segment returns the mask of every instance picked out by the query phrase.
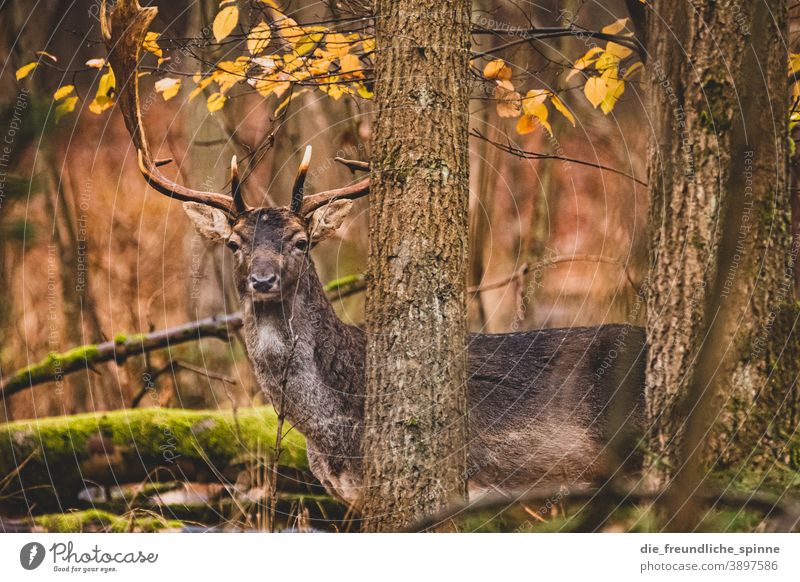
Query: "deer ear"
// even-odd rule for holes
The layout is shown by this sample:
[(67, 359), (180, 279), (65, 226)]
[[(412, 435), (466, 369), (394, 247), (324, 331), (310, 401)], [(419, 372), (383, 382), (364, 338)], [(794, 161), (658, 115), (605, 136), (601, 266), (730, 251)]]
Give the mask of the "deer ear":
[(353, 204), (352, 200), (335, 200), (314, 211), (309, 220), (309, 233), (312, 243), (315, 244), (327, 238), (337, 230), (341, 226), (351, 210)]
[(231, 235), (231, 228), (226, 214), (220, 210), (201, 203), (191, 202), (184, 202), (182, 206), (184, 210), (194, 225), (199, 234), (208, 239), (215, 242), (220, 242), (225, 240)]

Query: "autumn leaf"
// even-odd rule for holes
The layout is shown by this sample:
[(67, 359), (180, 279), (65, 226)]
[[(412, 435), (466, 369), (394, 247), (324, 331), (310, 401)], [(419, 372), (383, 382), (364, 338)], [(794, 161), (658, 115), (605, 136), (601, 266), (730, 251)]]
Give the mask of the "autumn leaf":
[(113, 106), (114, 101), (112, 96), (115, 85), (115, 76), (113, 70), (109, 67), (106, 73), (101, 76), (97, 91), (94, 99), (89, 105), (89, 109), (92, 113), (99, 114)]
[(65, 85), (58, 88), (55, 93), (53, 97), (55, 101), (59, 101), (74, 92), (74, 85)]
[(791, 53), (789, 59), (789, 69), (790, 75), (800, 70), (800, 53)]
[(522, 109), (526, 117), (532, 117), (550, 133), (552, 133), (552, 129), (548, 121), (548, 110), (545, 104), (550, 92), (543, 90), (532, 90), (527, 93), (525, 98), (522, 103)]
[(587, 98), (596, 109), (599, 106), (606, 115), (612, 110), (617, 101), (624, 91), (624, 81), (617, 78), (617, 71), (610, 69), (603, 73), (600, 77), (593, 77), (588, 79), (584, 87), (584, 92)]
[[(607, 34), (611, 34), (615, 35), (618, 34), (626, 28), (627, 22), (627, 18), (623, 18), (617, 20), (613, 23), (602, 28), (600, 32)], [(626, 35), (631, 35), (631, 33), (626, 33)]]
[(551, 94), (550, 100), (554, 107), (568, 120), (569, 120), (573, 127), (577, 124), (573, 115), (566, 106), (560, 99), (557, 95)]
[(376, 42), (374, 38), (370, 38), (362, 40), (362, 50), (364, 54), (368, 54), (374, 51)]
[(181, 85), (181, 80), (176, 78), (164, 78), (156, 81), (154, 88), (157, 93), (161, 93), (164, 101), (167, 101), (173, 97), (179, 92)]
[(521, 96), (513, 87), (509, 81), (498, 81), (494, 91), (494, 96), (496, 103), (496, 109), (499, 116), (505, 118), (514, 118), (519, 116), (521, 112)]
[(522, 135), (530, 133), (534, 131), (537, 126), (536, 121), (533, 116), (526, 115), (522, 115), (519, 119), (516, 125), (516, 130), (518, 134)]
[(249, 33), (247, 39), (247, 49), (252, 55), (256, 55), (262, 52), (266, 48), (270, 41), (271, 37), (271, 31), (268, 23), (261, 21), (252, 28)]
[(55, 56), (48, 52), (44, 51), (36, 51), (35, 53), (37, 56), (50, 58), (53, 62), (57, 62), (58, 60)]
[(361, 69), (359, 57), (354, 54), (348, 54), (340, 58), (340, 73), (344, 75), (347, 74), (359, 76), (363, 76), (360, 70)]
[(502, 59), (495, 59), (486, 65), (483, 72), (484, 76), (488, 79), (495, 79), (507, 81), (510, 81), (512, 77), (512, 70)]
[(66, 115), (74, 111), (78, 101), (78, 96), (73, 96), (67, 98), (63, 101), (55, 108), (54, 117), (56, 124)]
[(209, 112), (214, 112), (220, 110), (224, 106), (227, 99), (226, 96), (219, 92), (215, 92), (208, 97), (207, 102), (207, 108)]
[(222, 8), (215, 18), (212, 27), (213, 34), (217, 42), (219, 42), (228, 37), (238, 23), (239, 11), (237, 6), (227, 6)]
[(147, 32), (144, 40), (142, 46), (145, 50), (153, 54), (160, 59), (164, 58), (162, 50), (158, 44), (157, 39), (159, 38), (159, 34), (155, 32)]
[(23, 66), (16, 70), (16, 80), (19, 81), (25, 78), (32, 71), (38, 66), (38, 62), (34, 61)]
[(603, 48), (595, 46), (590, 49), (579, 59), (574, 63), (572, 71), (567, 75), (566, 80), (569, 80), (587, 67), (596, 62), (599, 57), (599, 54), (603, 52)]
[(374, 93), (367, 88), (363, 83), (359, 83), (356, 87), (358, 95), (365, 99), (371, 99), (374, 97)]

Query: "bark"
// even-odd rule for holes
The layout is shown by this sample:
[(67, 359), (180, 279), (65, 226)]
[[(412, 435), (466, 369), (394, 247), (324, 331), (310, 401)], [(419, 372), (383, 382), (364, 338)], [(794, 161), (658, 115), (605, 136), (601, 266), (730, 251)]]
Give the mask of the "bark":
[(787, 32), (787, 9), (782, 0), (755, 3), (741, 0), (724, 3), (655, 1), (648, 23), (650, 90), (650, 115), (653, 125), (649, 166), (651, 270), (649, 282), (647, 398), (652, 430), (653, 465), (659, 478), (679, 475), (685, 467), (764, 465), (775, 460), (791, 462), (787, 444), (798, 423), (796, 379), (800, 355), (793, 328), (798, 314), (793, 295), (793, 264), (797, 250), (792, 243), (787, 172), (787, 119), (788, 115), (787, 56), (782, 40)]
[(366, 310), (368, 336), (365, 407), (363, 514), (368, 531), (397, 530), (466, 496), (467, 429), (465, 367), (468, 176), (468, 118), (469, 3), (459, 0), (378, 0), (377, 7), (377, 51), (375, 97), (377, 110), (372, 159), (369, 271)]

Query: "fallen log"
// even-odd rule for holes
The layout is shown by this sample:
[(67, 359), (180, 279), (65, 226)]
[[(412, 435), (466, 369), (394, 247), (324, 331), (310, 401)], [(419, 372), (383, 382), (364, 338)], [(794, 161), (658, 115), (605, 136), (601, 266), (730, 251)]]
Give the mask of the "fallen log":
[[(127, 483), (181, 481), (206, 482), (232, 482), (248, 463), (267, 463), (275, 445), (277, 418), (270, 406), (229, 411), (196, 411), (176, 409), (149, 408), (16, 421), (0, 425), (0, 494), (0, 506), (9, 514), (63, 510), (79, 505), (79, 493), (89, 486), (111, 487)], [(304, 439), (300, 433), (287, 427), (282, 440), (282, 451), (279, 461), (284, 477), (295, 479), (309, 470)]]

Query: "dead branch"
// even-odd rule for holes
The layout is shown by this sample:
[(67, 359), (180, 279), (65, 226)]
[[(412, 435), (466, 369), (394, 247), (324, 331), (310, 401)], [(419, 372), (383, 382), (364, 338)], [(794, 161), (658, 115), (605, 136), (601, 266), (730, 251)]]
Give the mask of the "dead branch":
[(20, 370), (0, 382), (0, 401), (4, 401), (9, 396), (38, 384), (54, 381), (61, 381), (66, 374), (89, 368), (99, 363), (114, 361), (119, 364), (133, 356), (138, 356), (151, 351), (207, 337), (215, 337), (222, 340), (227, 340), (231, 332), (242, 326), (241, 314), (235, 313), (228, 315), (209, 318), (149, 333), (126, 336), (118, 336), (114, 340), (98, 344), (80, 346), (62, 353), (51, 353), (43, 360)]
[(601, 164), (553, 154), (544, 154), (521, 149), (508, 143), (504, 144), (490, 139), (482, 134), (476, 129), (473, 128), (470, 133), (471, 136), (486, 141), (499, 149), (516, 157), (523, 159), (542, 160), (549, 159), (562, 161), (611, 172), (634, 181), (647, 188), (648, 184), (632, 175), (608, 166)]

